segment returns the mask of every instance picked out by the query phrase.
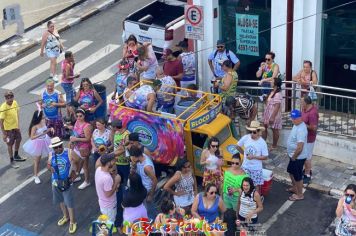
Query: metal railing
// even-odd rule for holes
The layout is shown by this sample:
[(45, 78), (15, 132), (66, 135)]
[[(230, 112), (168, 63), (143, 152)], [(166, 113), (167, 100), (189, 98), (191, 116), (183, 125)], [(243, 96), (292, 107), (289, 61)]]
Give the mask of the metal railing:
[[(313, 102), (318, 106), (319, 116), (319, 122), (318, 131), (321, 132), (350, 137), (356, 137), (356, 90), (320, 85), (316, 85), (314, 86), (317, 99)], [(282, 92), (285, 99), (282, 104), (283, 127), (292, 127), (292, 123), (289, 117), (290, 110), (286, 105), (286, 101), (290, 102), (291, 105), (291, 109), (301, 109), (300, 100), (302, 95), (310, 93), (309, 91), (301, 88), (296, 82), (290, 81), (283, 81)], [(262, 94), (261, 91), (262, 87), (258, 86), (258, 80), (240, 80), (238, 83), (237, 93), (247, 93), (253, 97), (257, 103), (258, 109), (257, 119), (262, 120), (262, 117), (264, 109), (264, 105), (258, 97)]]

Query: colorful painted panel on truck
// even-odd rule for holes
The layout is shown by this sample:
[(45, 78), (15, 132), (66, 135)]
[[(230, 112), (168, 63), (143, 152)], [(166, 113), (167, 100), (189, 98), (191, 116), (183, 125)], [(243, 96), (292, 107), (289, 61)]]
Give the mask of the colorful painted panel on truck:
[(116, 119), (122, 120), (124, 126), (131, 132), (135, 132), (139, 133), (141, 143), (145, 146), (153, 160), (158, 163), (172, 165), (176, 162), (177, 158), (184, 156), (184, 149), (183, 126), (179, 121), (137, 111), (125, 108), (121, 108), (115, 112), (113, 118)]

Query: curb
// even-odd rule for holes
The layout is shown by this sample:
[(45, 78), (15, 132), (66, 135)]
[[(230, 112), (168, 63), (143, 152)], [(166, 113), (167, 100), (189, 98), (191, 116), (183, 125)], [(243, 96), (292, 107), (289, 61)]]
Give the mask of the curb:
[[(307, 189), (315, 190), (316, 191), (329, 195), (333, 197), (338, 198), (344, 194), (345, 193), (341, 190), (332, 188), (314, 183), (310, 183), (306, 188)], [(291, 184), (291, 179), (290, 181), (289, 177), (286, 177), (279, 173), (275, 173), (274, 171), (273, 175), (273, 179), (279, 182), (285, 183), (287, 184)]]
[[(121, 0), (109, 0), (105, 2), (86, 12), (82, 15), (81, 16), (76, 18), (72, 18), (67, 24), (57, 29), (59, 33), (69, 29), (70, 28), (91, 17), (97, 14), (106, 9), (111, 5), (120, 1)], [(0, 65), (1, 65), (9, 61), (28, 50), (40, 44), (40, 41), (34, 41), (24, 47), (18, 49), (13, 52), (7, 56), (2, 58), (0, 58)], [(50, 19), (58, 15), (58, 13), (56, 13), (56, 14), (48, 18)], [(69, 10), (71, 8), (69, 8), (65, 10)], [(86, 1), (82, 1), (81, 3), (82, 3)]]

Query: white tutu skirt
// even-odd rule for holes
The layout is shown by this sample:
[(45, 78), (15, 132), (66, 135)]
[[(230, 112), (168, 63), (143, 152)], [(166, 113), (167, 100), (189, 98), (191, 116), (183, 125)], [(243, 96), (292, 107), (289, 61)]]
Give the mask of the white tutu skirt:
[(47, 134), (44, 138), (36, 139), (32, 140), (30, 139), (25, 142), (23, 146), (23, 150), (29, 155), (33, 157), (37, 157), (39, 156), (43, 157), (47, 157), (52, 150), (49, 147), (50, 143), (51, 144), (50, 138)]

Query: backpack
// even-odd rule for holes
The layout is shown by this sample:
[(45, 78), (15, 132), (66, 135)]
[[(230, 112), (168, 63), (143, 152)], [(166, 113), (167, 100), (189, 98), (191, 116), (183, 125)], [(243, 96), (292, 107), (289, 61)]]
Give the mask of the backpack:
[[(225, 50), (226, 55), (228, 59), (232, 64), (234, 68), (235, 64), (231, 59), (229, 51), (230, 52), (228, 49), (225, 49)], [(214, 60), (216, 58), (218, 51), (219, 50), (215, 50), (214, 55)]]

